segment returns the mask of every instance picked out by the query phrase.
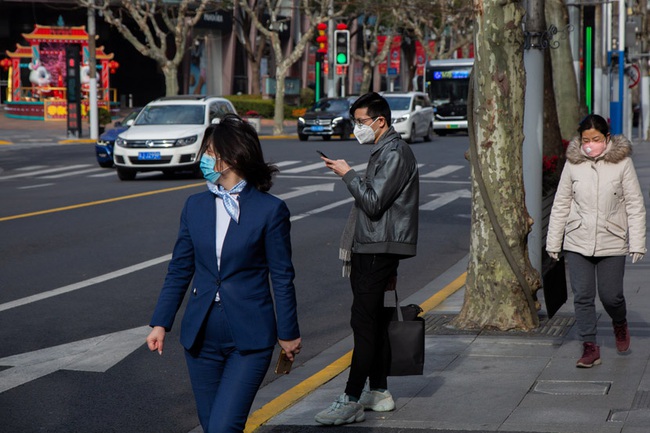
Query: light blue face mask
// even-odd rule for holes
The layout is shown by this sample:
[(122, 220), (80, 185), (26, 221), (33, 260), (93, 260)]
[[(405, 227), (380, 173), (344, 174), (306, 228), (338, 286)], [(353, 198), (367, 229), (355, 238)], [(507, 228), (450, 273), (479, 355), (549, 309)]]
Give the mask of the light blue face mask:
[(216, 184), (217, 180), (221, 176), (221, 172), (215, 171), (216, 159), (206, 154), (201, 157), (200, 164), (200, 168), (202, 172), (205, 179), (214, 184)]

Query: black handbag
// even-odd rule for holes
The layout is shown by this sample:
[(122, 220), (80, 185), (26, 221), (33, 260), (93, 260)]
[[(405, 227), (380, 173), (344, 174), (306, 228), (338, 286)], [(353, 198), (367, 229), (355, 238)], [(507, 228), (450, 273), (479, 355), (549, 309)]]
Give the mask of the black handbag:
[(566, 301), (568, 297), (564, 255), (562, 255), (557, 262), (552, 265), (551, 269), (547, 271), (543, 278), (543, 288), (544, 298), (549, 319), (553, 317)]
[[(424, 367), (424, 348), (425, 322), (423, 318), (418, 315), (423, 311), (419, 306), (412, 304), (410, 305), (394, 309), (394, 313), (395, 319), (388, 322), (388, 337), (390, 353), (389, 371), (388, 376), (422, 375)], [(400, 306), (396, 289), (395, 296), (396, 306)]]

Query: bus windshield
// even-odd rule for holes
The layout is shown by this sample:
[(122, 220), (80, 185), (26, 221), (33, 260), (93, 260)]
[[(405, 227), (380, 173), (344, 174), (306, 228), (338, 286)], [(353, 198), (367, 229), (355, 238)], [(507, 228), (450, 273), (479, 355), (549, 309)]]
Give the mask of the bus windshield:
[(467, 103), (467, 98), (469, 87), (469, 76), (472, 68), (472, 64), (466, 65), (451, 65), (437, 66), (431, 61), (427, 68), (427, 80), (428, 92), (433, 105), (437, 106), (451, 103), (460, 105)]

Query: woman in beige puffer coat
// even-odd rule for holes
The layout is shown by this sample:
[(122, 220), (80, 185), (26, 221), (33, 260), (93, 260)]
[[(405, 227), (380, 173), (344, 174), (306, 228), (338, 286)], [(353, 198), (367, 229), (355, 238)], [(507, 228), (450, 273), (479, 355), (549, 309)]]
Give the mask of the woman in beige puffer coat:
[(643, 197), (631, 157), (632, 149), (630, 141), (622, 135), (611, 137), (608, 124), (601, 116), (591, 114), (585, 118), (578, 129), (580, 135), (572, 140), (566, 151), (567, 162), (564, 167), (555, 197), (549, 224), (546, 245), (548, 255), (557, 260), (560, 252), (565, 250), (573, 293), (577, 328), (583, 343), (583, 355), (577, 363), (577, 367), (590, 367), (601, 363), (596, 337), (597, 318), (595, 304), (596, 289), (603, 305), (613, 322), (617, 350), (622, 353), (629, 349), (630, 340), (626, 317), (626, 308), (623, 290), (623, 279), (626, 254), (631, 254), (634, 263), (645, 255), (646, 214)]

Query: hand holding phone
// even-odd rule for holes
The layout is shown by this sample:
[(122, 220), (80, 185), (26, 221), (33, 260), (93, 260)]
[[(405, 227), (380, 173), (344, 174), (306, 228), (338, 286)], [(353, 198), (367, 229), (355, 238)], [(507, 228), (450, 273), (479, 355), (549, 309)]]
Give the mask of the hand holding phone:
[(319, 154), (323, 157), (327, 159), (331, 159), (321, 151), (320, 150), (316, 150), (317, 153)]
[(287, 358), (286, 353), (283, 348), (280, 352), (275, 369), (275, 374), (289, 374), (292, 366), (293, 361), (292, 361)]

